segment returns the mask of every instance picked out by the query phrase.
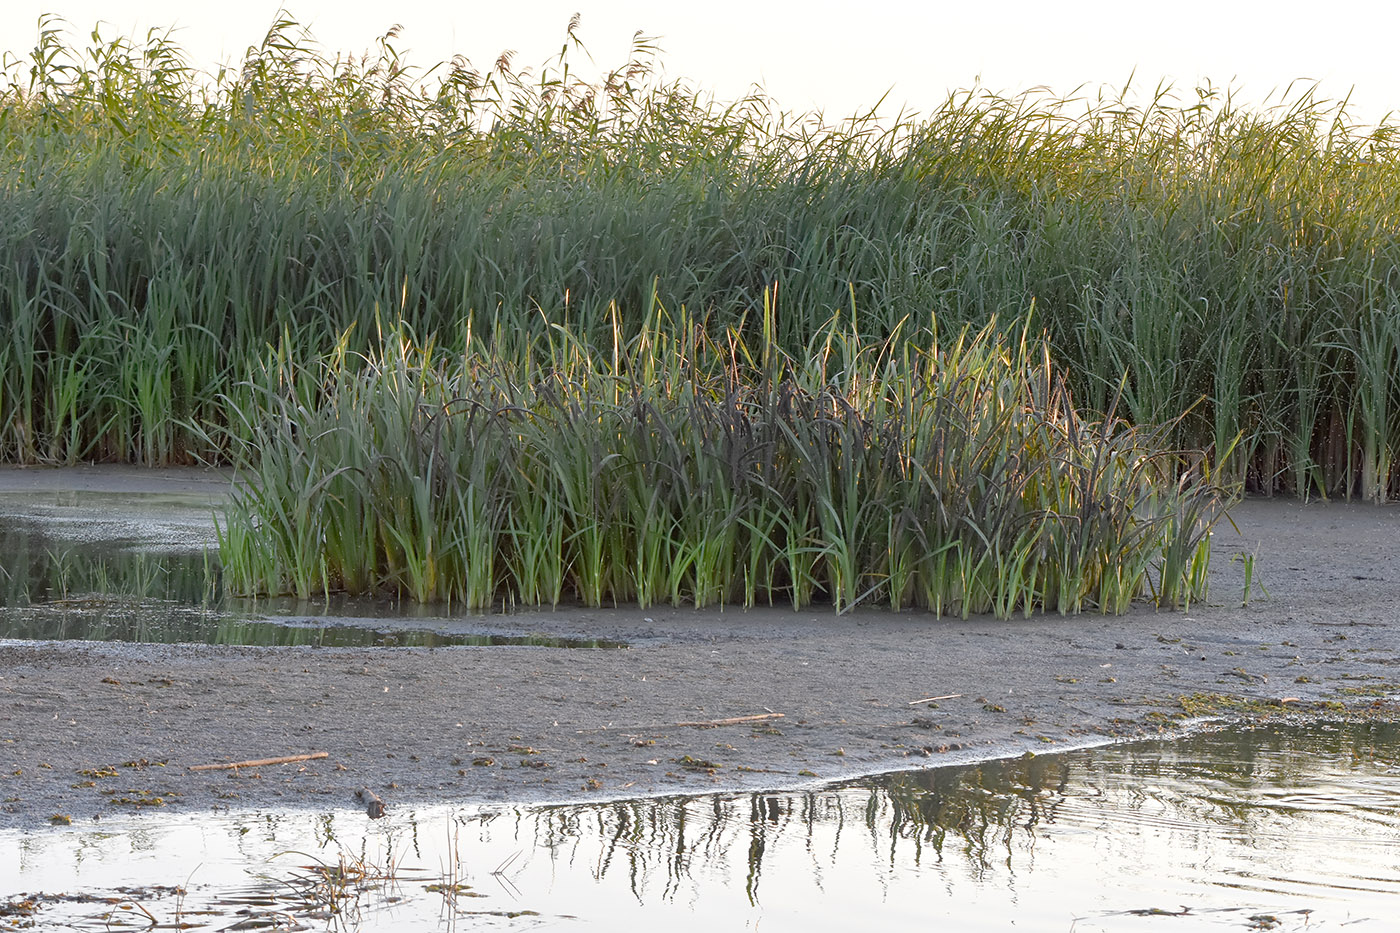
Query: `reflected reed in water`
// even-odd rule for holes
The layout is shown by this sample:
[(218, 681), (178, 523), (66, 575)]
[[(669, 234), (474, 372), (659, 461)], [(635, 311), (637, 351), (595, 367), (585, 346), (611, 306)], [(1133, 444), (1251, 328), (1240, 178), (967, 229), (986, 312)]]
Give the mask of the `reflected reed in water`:
[[(10, 866), (0, 860), (1, 898), (41, 888), (69, 890), (186, 881), (189, 859), (203, 858), (185, 903), (211, 903), (247, 887), (247, 865), (270, 877), (303, 863), (390, 865), (405, 879), (393, 898), (365, 895), (358, 930), (450, 928), (452, 923), (535, 910), (543, 919), (606, 923), (610, 929), (854, 930), (877, 918), (885, 929), (916, 930), (940, 920), (959, 930), (1005, 930), (1009, 924), (1051, 930), (1151, 930), (1167, 911), (1183, 918), (1175, 928), (1310, 930), (1345, 923), (1348, 930), (1386, 930), (1400, 894), (1400, 726), (1391, 723), (1234, 728), (1170, 743), (1143, 743), (877, 777), (815, 790), (497, 808), (397, 807), (386, 820), (370, 821), (362, 812), (237, 814), (155, 824), (143, 820), (91, 830), (66, 829), (19, 837)], [(453, 898), (444, 897), (439, 877), (451, 875)], [(55, 918), (65, 907), (55, 902), (43, 908)]]

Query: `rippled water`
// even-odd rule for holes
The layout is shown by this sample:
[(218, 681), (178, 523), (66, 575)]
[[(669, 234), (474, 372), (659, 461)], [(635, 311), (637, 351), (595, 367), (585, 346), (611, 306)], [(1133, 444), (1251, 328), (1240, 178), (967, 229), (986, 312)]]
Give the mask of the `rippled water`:
[[(178, 911), (215, 929), (276, 914), (306, 928), (403, 929), (814, 930), (1390, 930), (1400, 928), (1400, 726), (1353, 724), (1233, 729), (1174, 741), (1103, 747), (1035, 758), (884, 776), (811, 792), (714, 795), (552, 806), (395, 808), (380, 822), (355, 811), (135, 819), (0, 836), (0, 898), (41, 891), (113, 895), (120, 886), (187, 885), (185, 897), (145, 889), (128, 895), (163, 923)], [(294, 892), (317, 864), (392, 866), (397, 880), (350, 888), (337, 914)], [(35, 915), (97, 930), (113, 904), (48, 902)]]

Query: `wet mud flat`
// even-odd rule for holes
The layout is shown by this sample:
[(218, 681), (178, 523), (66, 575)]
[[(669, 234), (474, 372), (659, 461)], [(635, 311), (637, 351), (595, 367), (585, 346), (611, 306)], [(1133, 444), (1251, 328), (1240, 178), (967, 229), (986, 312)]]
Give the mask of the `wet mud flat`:
[[(1128, 737), (1174, 733), (1200, 716), (1396, 717), (1400, 685), (1400, 642), (1393, 628), (1400, 613), (1400, 510), (1348, 504), (1249, 501), (1216, 533), (1211, 600), (1186, 612), (1137, 611), (1123, 617), (1043, 615), (1021, 620), (955, 619), (861, 610), (839, 617), (825, 610), (561, 610), (492, 616), (502, 634), (528, 636), (537, 643), (429, 648), (240, 647), (13, 641), (0, 643), (0, 828), (98, 820), (135, 812), (192, 813), (245, 808), (322, 808), (360, 805), (356, 793), (369, 789), (390, 809), (425, 802), (570, 801), (713, 791), (802, 788), (876, 772), (1044, 752)], [(189, 768), (314, 753), (326, 756), (280, 764), (193, 771)], [(1256, 588), (1242, 607), (1247, 565), (1250, 556)], [(609, 643), (609, 648), (547, 647), (549, 638), (564, 644)]]

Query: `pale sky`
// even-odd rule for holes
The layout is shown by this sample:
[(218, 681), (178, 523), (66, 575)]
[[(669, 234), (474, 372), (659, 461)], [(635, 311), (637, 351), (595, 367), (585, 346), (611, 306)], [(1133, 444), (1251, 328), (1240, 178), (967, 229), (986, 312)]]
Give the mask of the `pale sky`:
[[(1234, 84), (1256, 101), (1298, 79), (1321, 82), (1324, 97), (1352, 96), (1354, 113), (1369, 120), (1400, 107), (1400, 73), (1394, 44), (1400, 32), (1400, 4), (1282, 0), (1269, 3), (1189, 0), (1163, 4), (1128, 0), (1016, 0), (973, 2), (722, 0), (683, 4), (638, 0), (546, 0), (485, 4), (415, 0), (386, 3), (361, 0), (287, 0), (287, 9), (313, 32), (326, 52), (362, 52), (396, 22), (405, 28), (398, 45), (411, 62), (425, 67), (461, 52), (483, 69), (505, 48), (518, 50), (517, 65), (538, 65), (559, 50), (571, 14), (582, 13), (580, 34), (600, 69), (619, 65), (636, 30), (659, 37), (665, 71), (732, 99), (759, 83), (787, 110), (822, 109), (830, 119), (869, 107), (891, 88), (889, 111), (933, 109), (950, 90), (980, 84), (1007, 93), (1045, 85), (1062, 95), (1081, 85), (1121, 84), (1136, 70), (1135, 85), (1148, 92), (1164, 77), (1187, 93), (1207, 77), (1218, 86)], [(281, 5), (277, 0), (191, 3), (187, 0), (5, 0), (0, 6), (0, 49), (23, 55), (34, 45), (39, 14), (50, 11), (67, 19), (82, 42), (99, 20), (106, 35), (144, 35), (151, 27), (177, 27), (176, 39), (202, 69), (240, 60), (245, 49), (260, 40)]]

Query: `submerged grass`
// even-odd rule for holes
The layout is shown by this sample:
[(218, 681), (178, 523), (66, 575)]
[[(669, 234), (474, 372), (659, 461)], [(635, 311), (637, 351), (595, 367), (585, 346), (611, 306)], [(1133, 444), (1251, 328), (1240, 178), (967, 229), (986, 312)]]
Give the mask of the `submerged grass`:
[[(471, 333), (506, 332), (543, 347), (558, 323), (592, 346), (643, 332), (656, 296), (669, 308), (689, 308), (717, 334), (757, 317), (765, 292), (781, 280), (790, 312), (774, 323), (773, 341), (794, 358), (821, 339), (828, 318), (855, 294), (863, 338), (880, 343), (908, 317), (1019, 332), (1031, 306), (1081, 404), (1144, 424), (1170, 424), (1170, 446), (1209, 449), (1227, 478), (1258, 490), (1388, 499), (1400, 488), (1400, 168), (1393, 124), (1359, 129), (1341, 105), (1301, 92), (1266, 110), (1241, 109), (1221, 90), (1111, 94), (1072, 100), (959, 91), (922, 116), (823, 123), (783, 113), (761, 95), (724, 105), (654, 75), (653, 46), (642, 36), (620, 68), (586, 80), (571, 68), (577, 20), (559, 57), (536, 71), (518, 69), (507, 54), (486, 70), (458, 58), (423, 76), (399, 57), (392, 32), (366, 57), (328, 59), (293, 21), (280, 19), (238, 67), (214, 77), (196, 74), (166, 34), (67, 46), (57, 19), (44, 18), (33, 54), (7, 63), (0, 94), (0, 460), (21, 462), (108, 459), (161, 463), (229, 454), (206, 443), (248, 401), (235, 389), (276, 345), (292, 367), (313, 366), (348, 331), (366, 352), (378, 315), (402, 321), (441, 351), (463, 352)], [(498, 530), (527, 563), (557, 565), (558, 539), (526, 540), (510, 522), (547, 524), (547, 514), (512, 514)], [(827, 533), (855, 548), (871, 515), (821, 511)], [(557, 477), (563, 498), (528, 503), (531, 509), (582, 509), (588, 476)], [(707, 566), (732, 559), (724, 547), (686, 555), (702, 589)], [(531, 600), (553, 600), (565, 581), (530, 572)], [(566, 546), (594, 556), (618, 543), (575, 531)], [(787, 564), (801, 590), (812, 551), (793, 540)], [(857, 587), (850, 555), (835, 562), (835, 590)], [(821, 440), (796, 437), (793, 457), (826, 455)], [(596, 599), (616, 581), (594, 578), (574, 582)], [(410, 536), (399, 547), (427, 567), (424, 542)], [(552, 462), (531, 447), (525, 454), (538, 478)], [(635, 585), (669, 590), (643, 573)], [(644, 429), (660, 444), (669, 426)]]
[(840, 610), (867, 603), (953, 614), (1118, 611), (1145, 594), (1160, 606), (1183, 606), (1202, 596), (1218, 496), (1199, 466), (1164, 447), (1164, 434), (1135, 428), (1116, 416), (1088, 422), (1079, 415), (1041, 339), (1006, 340), (993, 326), (942, 343), (931, 328), (881, 341), (863, 338), (848, 318), (828, 322), (796, 357), (778, 348), (776, 313), (770, 299), (755, 337), (658, 310), (633, 338), (615, 321), (612, 340), (600, 348), (561, 327), (523, 347), (498, 334), (468, 336), (464, 351), (445, 351), (400, 329), (383, 337), (381, 352), (362, 358), (341, 348), (314, 366), (294, 371), (276, 357), (258, 379), (232, 442), (242, 479), (219, 533), (226, 588), (244, 594), (388, 593), (476, 608), (561, 602), (714, 605), (830, 601)]

